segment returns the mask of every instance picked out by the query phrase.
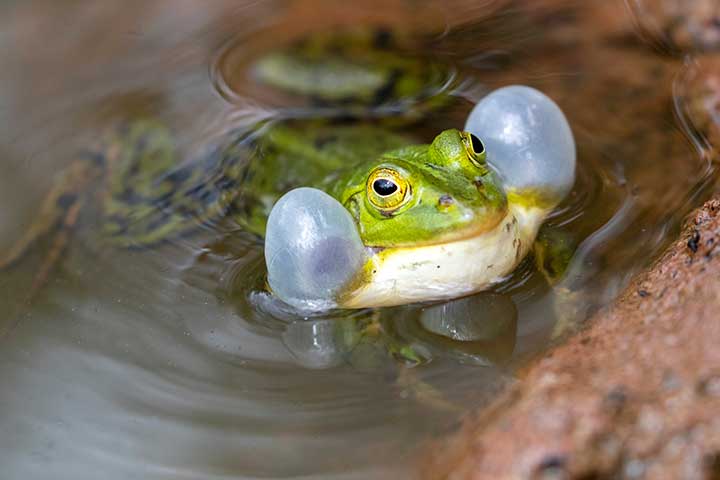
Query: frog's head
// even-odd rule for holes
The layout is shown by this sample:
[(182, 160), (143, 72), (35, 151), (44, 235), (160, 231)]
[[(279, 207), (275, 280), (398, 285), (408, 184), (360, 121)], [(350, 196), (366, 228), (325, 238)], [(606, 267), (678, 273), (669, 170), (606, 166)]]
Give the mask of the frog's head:
[[(483, 142), (473, 134), (452, 129), (440, 133), (431, 144), (413, 145), (390, 151), (348, 170), (326, 187), (328, 194), (316, 189), (302, 188), (292, 191), (279, 200), (270, 215), (266, 236), (266, 257), (270, 284), (279, 297), (304, 308), (315, 308), (336, 305), (355, 306), (346, 293), (375, 283), (372, 276), (382, 277), (385, 268), (398, 272), (409, 271), (416, 264), (430, 265), (434, 272), (444, 264), (430, 257), (450, 254), (457, 249), (450, 246), (493, 235), (499, 230), (510, 232), (508, 225), (499, 226), (508, 215), (508, 202), (496, 176), (488, 167)], [(397, 302), (396, 298), (361, 300), (359, 306)], [(399, 261), (400, 267), (387, 266), (390, 258)], [(514, 253), (516, 248), (503, 240), (507, 251)]]
[(355, 221), (363, 244), (368, 247), (408, 247), (439, 244), (478, 235), (495, 227), (506, 214), (507, 204), (505, 195), (495, 176), (489, 169), (485, 160), (485, 151), (482, 141), (473, 134), (452, 129), (441, 132), (430, 145), (414, 145), (385, 153), (379, 158), (366, 163), (336, 181), (330, 191), (348, 210)]

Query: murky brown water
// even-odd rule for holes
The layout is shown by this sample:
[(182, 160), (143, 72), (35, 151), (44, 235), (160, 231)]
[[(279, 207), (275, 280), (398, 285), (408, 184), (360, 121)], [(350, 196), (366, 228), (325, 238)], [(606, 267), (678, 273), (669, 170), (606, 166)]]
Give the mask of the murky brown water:
[[(433, 33), (424, 53), (461, 66), (457, 105), (416, 126), (419, 136), (461, 125), (473, 102), (489, 90), (510, 83), (533, 85), (551, 95), (567, 113), (578, 143), (579, 176), (575, 190), (549, 222), (584, 239), (560, 288), (551, 291), (529, 262), (494, 292), (423, 311), (416, 306), (380, 310), (378, 314), (386, 345), (362, 342), (350, 350), (335, 340), (338, 324), (349, 332), (367, 313), (306, 320), (278, 311), (260, 291), (264, 269), (261, 245), (246, 235), (223, 236), (208, 229), (149, 250), (109, 250), (93, 234), (93, 215), (88, 213), (51, 281), (29, 305), (21, 303), (47, 243), (0, 278), (0, 380), (0, 479), (189, 478), (412, 478), (412, 453), (420, 442), (454, 428), (461, 413), (482, 405), (513, 378), (513, 369), (547, 346), (558, 317), (581, 316), (610, 300), (629, 277), (658, 253), (685, 214), (715, 180), (714, 169), (680, 130), (686, 122), (681, 94), (694, 66), (652, 52), (619, 26), (631, 21), (621, 7), (594, 8), (591, 2), (511, 2), (507, 1), (457, 2), (451, 8), (428, 2), (369, 3), (341, 10), (316, 2), (204, 2), (200, 0), (107, 3), (34, 0), (0, 6), (0, 166), (0, 248), (7, 248), (32, 219), (54, 176), (115, 117), (139, 109), (154, 111), (176, 128), (180, 149), (191, 153), (223, 132), (278, 115), (284, 106), (241, 88), (243, 84), (218, 73), (219, 53), (233, 40), (233, 61), (313, 29), (370, 22)], [(438, 333), (438, 308), (451, 309), (458, 338), (470, 331), (474, 341), (454, 341)], [(385, 346), (411, 344), (423, 359), (416, 367), (390, 357)]]

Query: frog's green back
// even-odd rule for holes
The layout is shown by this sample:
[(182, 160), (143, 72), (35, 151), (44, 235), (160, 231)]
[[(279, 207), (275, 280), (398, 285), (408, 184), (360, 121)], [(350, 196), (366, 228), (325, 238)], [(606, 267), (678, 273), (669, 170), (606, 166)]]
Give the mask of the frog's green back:
[(322, 189), (340, 175), (362, 163), (379, 157), (382, 153), (412, 143), (411, 139), (378, 126), (355, 124), (337, 126), (319, 123), (311, 123), (302, 125), (287, 125), (279, 124), (268, 128), (255, 144), (252, 162), (248, 165), (232, 209), (232, 218), (245, 230), (263, 237), (267, 218), (272, 207), (280, 196), (290, 190), (302, 186), (315, 186)]
[(245, 231), (262, 236), (269, 211), (279, 196), (293, 188), (310, 185), (320, 186), (339, 173), (369, 159), (378, 157), (381, 153), (409, 143), (409, 139), (377, 126), (363, 125), (334, 126), (320, 123), (298, 125), (282, 124), (267, 126), (249, 136), (237, 133), (208, 148), (198, 156), (183, 162), (172, 131), (157, 120), (141, 119), (123, 125), (111, 134), (104, 149), (107, 186), (103, 189), (103, 231), (114, 244), (130, 247), (151, 245), (191, 230), (201, 225), (209, 225), (228, 214)]

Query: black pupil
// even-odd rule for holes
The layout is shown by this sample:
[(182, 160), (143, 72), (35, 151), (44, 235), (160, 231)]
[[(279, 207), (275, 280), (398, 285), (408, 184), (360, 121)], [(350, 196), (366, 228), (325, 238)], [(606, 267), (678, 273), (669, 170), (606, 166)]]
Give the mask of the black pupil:
[(471, 141), (473, 150), (476, 154), (481, 154), (483, 153), (485, 149), (484, 145), (480, 139), (476, 136), (474, 134), (470, 134)]
[(374, 181), (373, 186), (374, 191), (379, 195), (384, 197), (390, 195), (394, 193), (398, 190), (398, 186), (393, 182), (387, 179), (378, 179)]

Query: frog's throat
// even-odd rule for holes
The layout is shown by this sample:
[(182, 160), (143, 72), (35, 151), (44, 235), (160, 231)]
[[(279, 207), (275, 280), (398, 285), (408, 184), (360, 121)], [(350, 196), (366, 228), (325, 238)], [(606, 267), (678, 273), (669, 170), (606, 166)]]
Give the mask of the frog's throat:
[(507, 214), (495, 228), (473, 237), (441, 244), (413, 247), (386, 248), (372, 255), (364, 267), (361, 280), (352, 283), (347, 292), (338, 298), (338, 306), (342, 308), (357, 308), (389, 306), (425, 301), (449, 299), (480, 291), (499, 281), (513, 270), (527, 254), (534, 241), (541, 223), (548, 214), (548, 210), (534, 207), (529, 208), (510, 204)]

